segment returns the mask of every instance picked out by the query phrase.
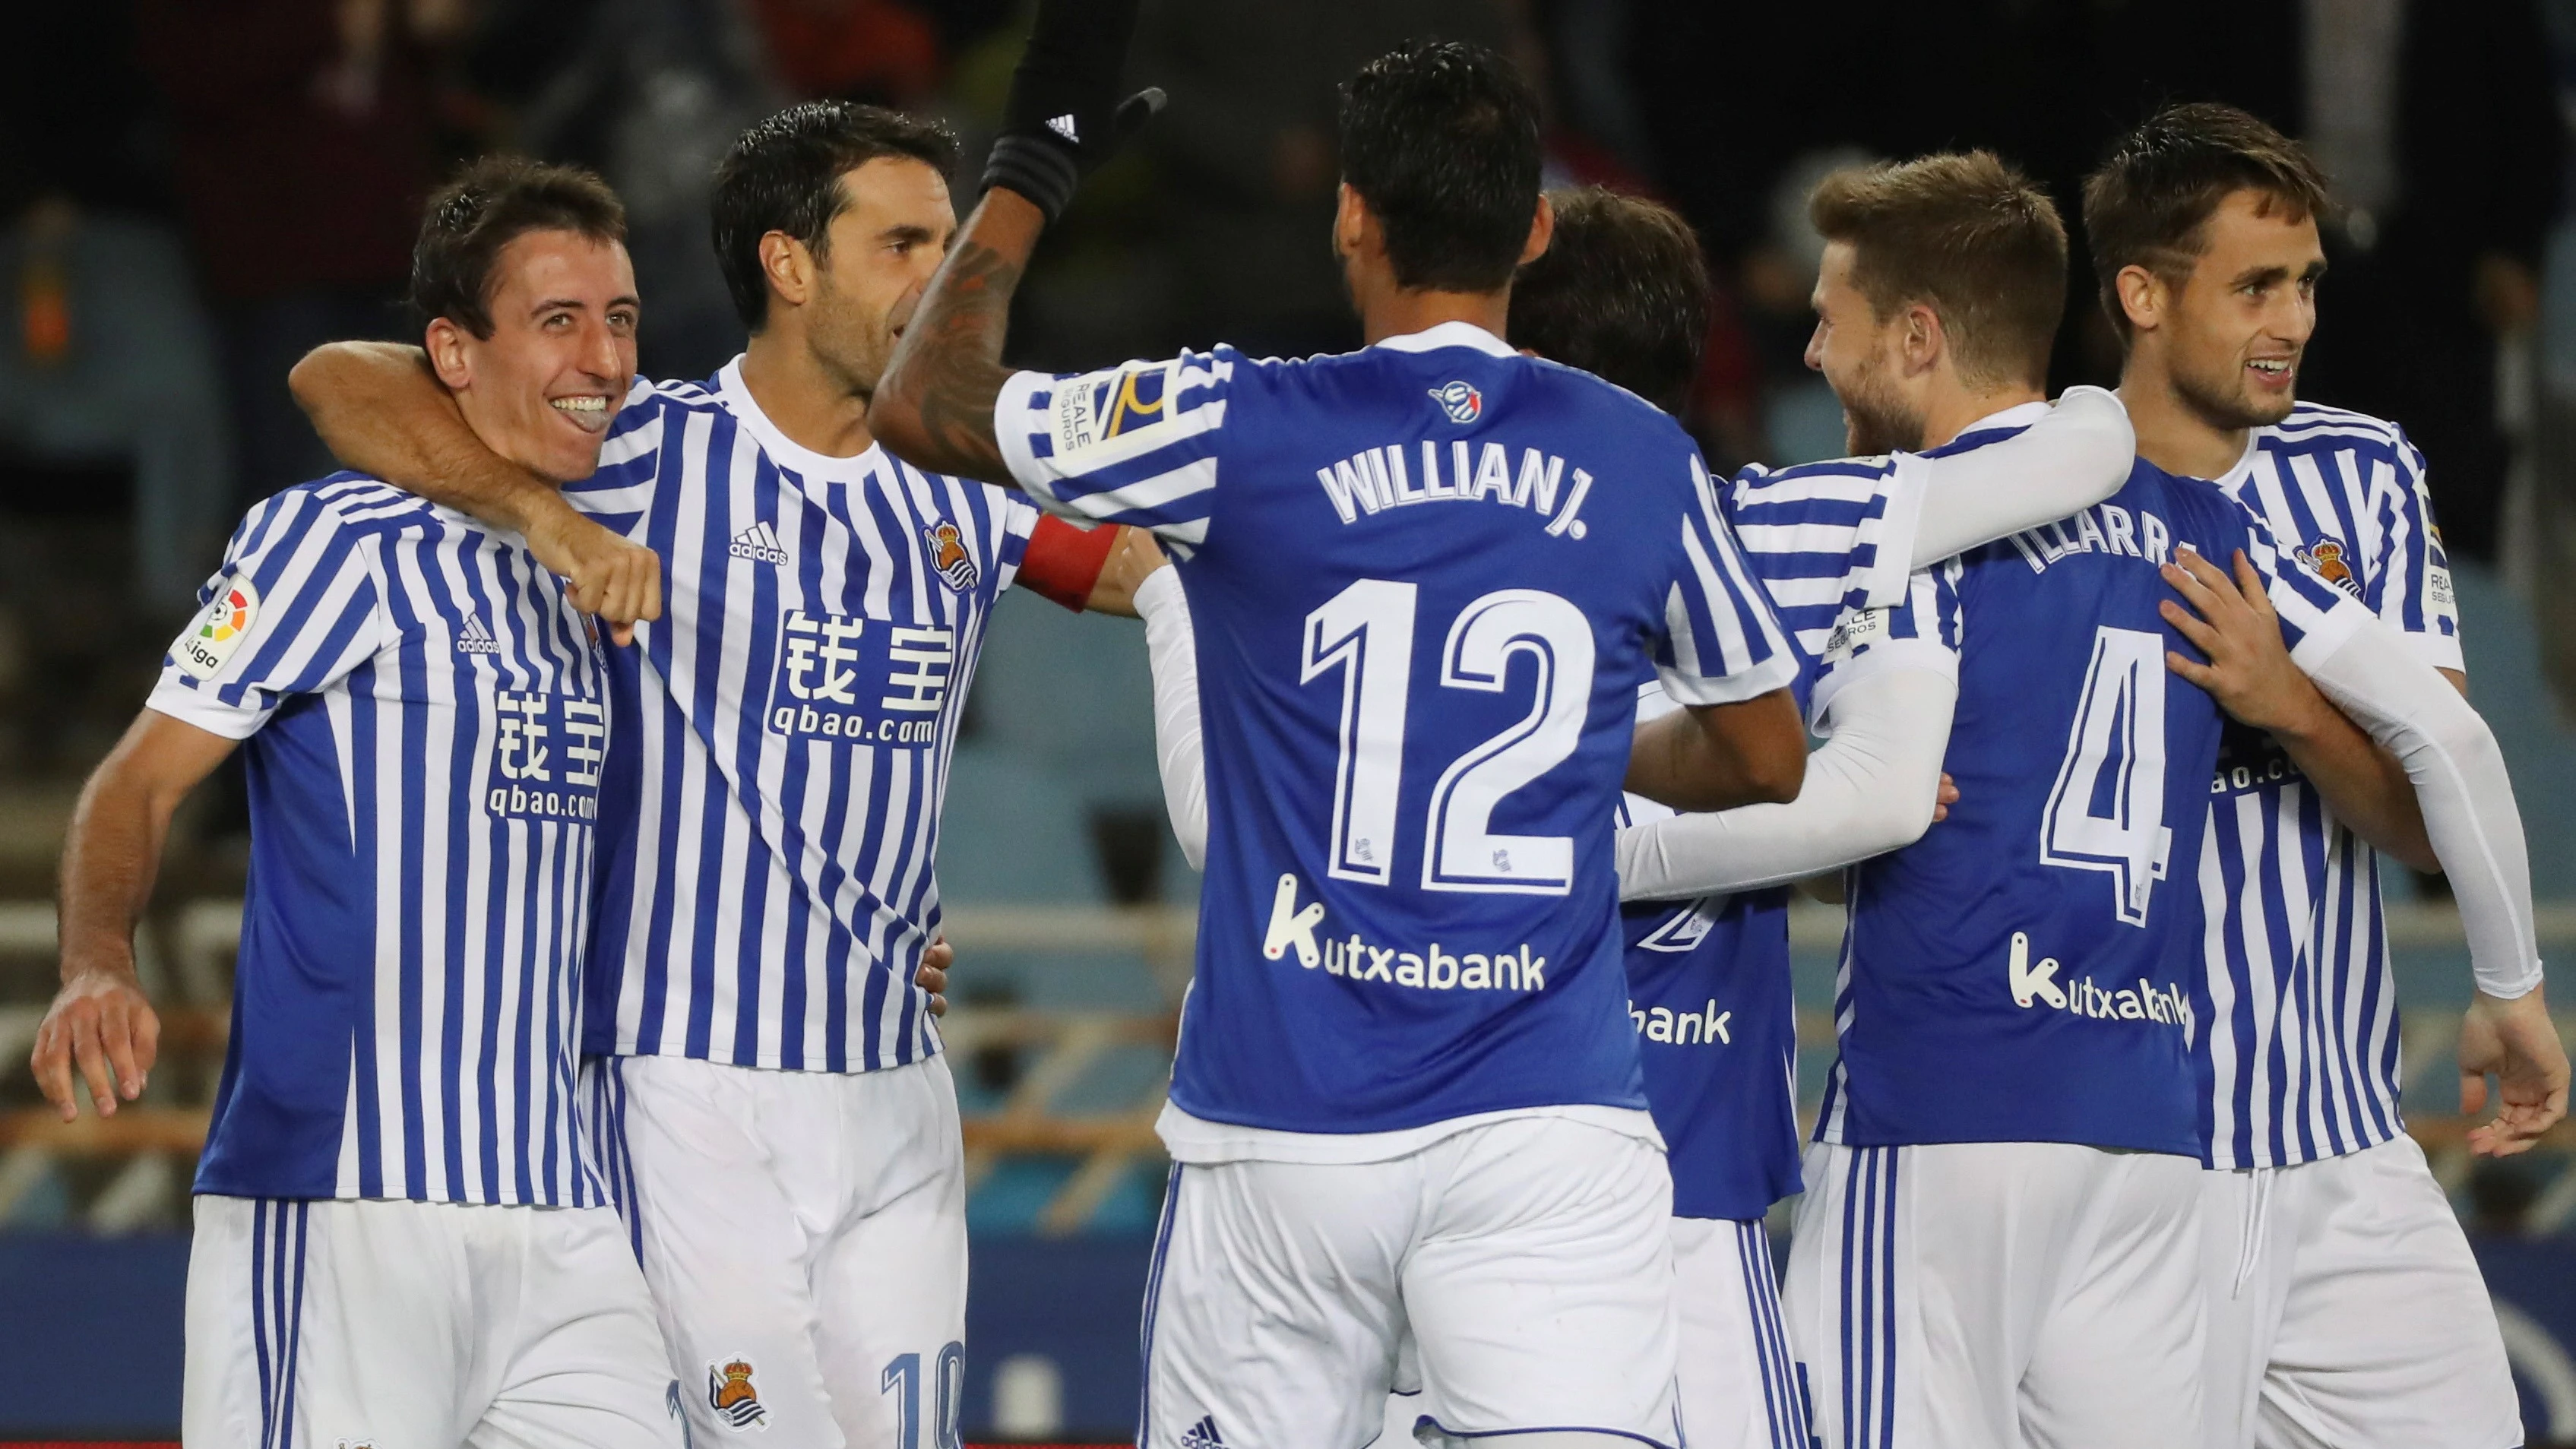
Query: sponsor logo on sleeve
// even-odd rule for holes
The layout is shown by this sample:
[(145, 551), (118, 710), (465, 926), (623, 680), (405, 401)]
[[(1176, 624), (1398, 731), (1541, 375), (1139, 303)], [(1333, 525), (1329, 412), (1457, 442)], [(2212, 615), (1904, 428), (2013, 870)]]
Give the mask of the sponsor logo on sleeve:
[(1161, 432), (1174, 426), (1174, 403), (1179, 390), (1180, 363), (1176, 360), (1097, 372), (1057, 383), (1052, 396), (1051, 439), (1055, 460), (1064, 465), (1114, 443), (1139, 451), (1152, 447)]
[(218, 586), (216, 595), (191, 629), (184, 633), (173, 647), (172, 655), (181, 673), (197, 680), (210, 680), (219, 672), (257, 620), (260, 594), (249, 579), (237, 578)]

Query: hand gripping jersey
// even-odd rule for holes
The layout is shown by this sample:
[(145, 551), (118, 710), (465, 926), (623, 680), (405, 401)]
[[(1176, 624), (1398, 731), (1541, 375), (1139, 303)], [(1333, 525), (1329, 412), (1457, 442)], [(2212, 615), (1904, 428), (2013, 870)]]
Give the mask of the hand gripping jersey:
[(173, 645), (148, 707), (220, 735), (244, 740), (253, 836), (230, 1039), (196, 1189), (226, 1196), (594, 1206), (606, 1201), (575, 1124), (575, 1056), (599, 786), (612, 723), (590, 627), (519, 539), (370, 479), (344, 474), (283, 490), (247, 515), (203, 594), (204, 612)]
[(1226, 348), (1070, 378), (1017, 374), (1001, 395), (995, 425), (1013, 474), (1054, 509), (1153, 529), (1175, 547), (1195, 624), (1211, 824), (1195, 983), (1187, 1004), (1171, 1100), (1190, 1117), (1258, 1129), (1345, 1134), (1411, 1129), (1479, 1113), (1565, 1105), (1642, 1108), (1635, 1034), (1625, 1010), (1610, 837), (1640, 683), (1659, 673), (1675, 699), (1701, 705), (1746, 699), (1789, 683), (1795, 661), (1757, 589), (1744, 574), (1693, 447), (1668, 417), (1592, 376), (1520, 356), (1478, 328), (1454, 323), (1336, 358), (1258, 363)]
[[(2336, 819), (2269, 734), (2230, 723), (2210, 788), (2211, 808), (2199, 874), (2203, 905), (2213, 924), (2193, 987), (2195, 1009), (2210, 1025), (2199, 1039), (2208, 1161), (2220, 1169), (2289, 1165), (2370, 1148), (2401, 1133), (2399, 1038), (2377, 853)], [(2446, 559), (2432, 521), (2422, 456), (2394, 425), (2359, 414), (2302, 403), (2282, 425), (2256, 430), (2245, 459), (2216, 485), (2263, 520), (2282, 546), (2394, 628), (2436, 668), (2463, 669), (2456, 606)]]
[[(2160, 564), (2185, 545), (2222, 564), (2242, 548), (2263, 574), (2292, 651), (2328, 652), (2360, 624), (2359, 610), (2298, 562), (2278, 556), (2263, 525), (2203, 484), (2173, 478), (2141, 460), (2111, 501), (1919, 573), (1905, 605), (1849, 618), (1828, 645), (1821, 695), (1879, 651), (1943, 643), (1956, 651), (1960, 695), (1945, 766), (1962, 794), (1946, 820), (1913, 845), (1853, 868), (1847, 877), (1851, 914), (1835, 1005), (1842, 1052), (1826, 1086), (1818, 1139), (1854, 1146), (1983, 1141), (2052, 1141), (2198, 1156), (2200, 1139), (2189, 1043), (2199, 1026), (2187, 965), (2202, 925), (2196, 889), (2207, 790), (2223, 719), (2211, 698), (2168, 673), (2163, 654), (2190, 649), (2160, 618)], [(1996, 415), (1938, 452), (1999, 442), (2038, 415), (2033, 405)]]
[(747, 1067), (860, 1072), (918, 1061), (939, 1049), (913, 972), (940, 919), (932, 866), (950, 754), (992, 603), (1016, 572), (1038, 514), (995, 487), (913, 470), (877, 449), (846, 460), (811, 453), (775, 430), (742, 385), (737, 361), (707, 385), (638, 383), (616, 419), (594, 478), (565, 490), (575, 505), (663, 556), (666, 617), (637, 628), (637, 647), (610, 652), (610, 689), (626, 731), (612, 756), (603, 797), (603, 881), (585, 1050), (593, 1055), (676, 1055)]

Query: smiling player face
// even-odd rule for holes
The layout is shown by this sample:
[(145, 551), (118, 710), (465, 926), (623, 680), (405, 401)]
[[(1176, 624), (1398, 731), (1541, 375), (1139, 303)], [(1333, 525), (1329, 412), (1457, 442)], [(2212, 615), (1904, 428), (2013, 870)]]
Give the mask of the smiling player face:
[(1906, 323), (1903, 310), (1882, 320), (1868, 297), (1853, 281), (1857, 252), (1851, 242), (1828, 242), (1811, 299), (1818, 320), (1804, 357), (1808, 366), (1822, 374), (1845, 411), (1848, 451), (1858, 456), (1921, 448), (1926, 427), (1922, 409), (1905, 397), (1896, 382), (1903, 370), (1900, 345)]
[(2315, 288), (2326, 266), (2314, 217), (2289, 218), (2284, 207), (2258, 191), (2241, 190), (2226, 197), (2202, 230), (2205, 248), (2182, 286), (2165, 290), (2165, 358), (2174, 393), (2210, 426), (2230, 430), (2277, 424), (2293, 410), (2298, 365), (2316, 324)]
[(814, 354), (854, 395), (872, 395), (885, 370), (896, 341), (946, 252), (957, 223), (946, 180), (935, 167), (910, 158), (878, 157), (844, 175), (840, 182), (849, 202), (830, 224), (828, 245), (818, 264), (805, 327)]
[(527, 232), (506, 244), (495, 261), (489, 309), (493, 335), (482, 339), (444, 317), (431, 322), (426, 340), (429, 357), (477, 436), (493, 451), (555, 482), (575, 481), (592, 475), (607, 429), (635, 375), (639, 308), (631, 265), (624, 247), (565, 230)]

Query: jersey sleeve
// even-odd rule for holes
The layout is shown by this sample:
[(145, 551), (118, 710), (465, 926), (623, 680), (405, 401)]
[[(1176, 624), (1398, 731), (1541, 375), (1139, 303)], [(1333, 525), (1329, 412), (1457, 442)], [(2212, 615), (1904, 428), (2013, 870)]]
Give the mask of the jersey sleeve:
[(2363, 601), (2385, 622), (2398, 631), (2426, 662), (2438, 667), (2462, 672), (2464, 665), (2456, 600), (2446, 553), (2433, 521), (2425, 461), (2420, 451), (2400, 431), (2396, 433), (2393, 463), (2374, 470), (2371, 491), (2381, 550), (2364, 588)]
[(1694, 452), (1690, 458), (1694, 503), (1681, 520), (1682, 566), (1668, 591), (1663, 628), (1655, 642), (1654, 662), (1668, 694), (1682, 704), (1700, 706), (1740, 702), (1793, 684), (1799, 671), (1798, 655), (1771, 608), (1767, 594), (1750, 573), (1703, 465)]
[(1829, 634), (1848, 610), (1891, 606), (1904, 598), (1911, 570), (1912, 536), (1920, 508), (1922, 459), (1902, 456), (1846, 459), (1773, 471), (1754, 466), (1743, 471), (1722, 491), (1721, 499), (1750, 571), (1761, 581), (1781, 623), (1809, 656), (1822, 652)]
[(1016, 373), (1006, 382), (995, 406), (995, 433), (1010, 473), (1041, 507), (1079, 521), (1123, 523), (1149, 529), (1183, 553), (1205, 543), (1216, 498), (1225, 423), (1239, 370), (1249, 364), (1227, 347), (1211, 353), (1187, 353), (1164, 361), (1139, 361), (1087, 374)]
[(200, 592), (201, 611), (171, 646), (146, 707), (230, 739), (247, 739), (291, 696), (319, 692), (351, 671), (382, 647), (384, 626), (368, 533), (349, 527), (329, 503), (309, 490), (291, 490), (263, 502), (236, 529), (222, 565)]
[(597, 469), (589, 478), (564, 485), (563, 490), (567, 503), (614, 531), (632, 537), (650, 510), (654, 486), (660, 472), (660, 454), (665, 435), (666, 413), (655, 385), (639, 377), (631, 388), (602, 445)]
[(1820, 736), (1831, 735), (1831, 715), (1837, 695), (1859, 680), (1892, 669), (1914, 669), (1930, 672), (1956, 683), (1964, 625), (1960, 597), (1965, 563), (1956, 557), (1910, 573), (1894, 602), (1882, 605), (1857, 604), (1845, 610), (1814, 655), (1815, 680), (1809, 692), (1807, 711), (1811, 729)]

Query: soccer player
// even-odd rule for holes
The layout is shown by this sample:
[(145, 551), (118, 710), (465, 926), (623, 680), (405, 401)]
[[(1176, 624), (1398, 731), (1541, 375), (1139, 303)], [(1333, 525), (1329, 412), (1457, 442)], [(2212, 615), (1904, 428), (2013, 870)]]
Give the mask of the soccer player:
[[(39, 1032), (33, 1067), (48, 1097), (70, 1118), (76, 1066), (102, 1116), (142, 1089), (158, 1027), (134, 982), (131, 940), (173, 808), (222, 758), (244, 748), (251, 794), (252, 851), (228, 1053), (199, 1170), (187, 1301), (183, 1428), (188, 1444), (572, 1444), (677, 1449), (679, 1404), (649, 1300), (576, 1112), (580, 993), (605, 745), (633, 717), (611, 710), (602, 656), (585, 621), (522, 540), (358, 474), (286, 488), (243, 520), (137, 722), (90, 781), (64, 850), (62, 990)], [(638, 307), (618, 200), (589, 174), (521, 161), (480, 162), (430, 200), (412, 271), (429, 364), (481, 445), (553, 484), (591, 474), (613, 409), (632, 381)]]
[[(1118, 72), (1132, 6), (1047, 0), (1021, 65), (981, 202), (906, 333), (870, 413), (889, 446), (939, 467), (1014, 480), (1054, 509), (1151, 527), (1175, 551), (1197, 626), (1211, 828), (1196, 968), (1162, 1135), (1175, 1160), (1147, 1303), (1141, 1445), (1358, 1446), (1377, 1436), (1399, 1344), (1416, 1343), (1436, 1439), (1676, 1445), (1668, 1174), (1644, 1097), (1620, 968), (1609, 835), (1623, 770), (1640, 792), (1702, 809), (1794, 795), (1803, 762), (1790, 647), (1742, 570), (1694, 449), (1669, 417), (1590, 375), (1522, 357), (1501, 341), (1513, 271), (1548, 242), (1534, 98), (1491, 54), (1456, 44), (1413, 44), (1367, 65), (1344, 91), (1336, 246), (1371, 345), (1345, 356), (1263, 363), (1226, 348), (1072, 377), (1010, 372), (997, 361), (1011, 291), (1042, 229), (1119, 134)], [(1637, 687), (1658, 674), (1680, 707), (1630, 744)]]
[[(1799, 1189), (1786, 881), (1911, 843), (1940, 811), (1940, 760), (1956, 682), (1937, 667), (1882, 669), (1838, 692), (1817, 721), (1829, 744), (1811, 757), (1797, 801), (1687, 817), (1632, 794), (1620, 810), (1619, 853), (1629, 1014), (1639, 1038), (1647, 1097), (1673, 1174), (1681, 1420), (1692, 1445), (1806, 1449), (1809, 1421), (1786, 1347), (1764, 1214)], [(2079, 389), (2049, 417), (2000, 445), (1941, 460), (1883, 456), (1744, 473), (1724, 494), (1751, 569), (1802, 646), (1801, 702), (1845, 597), (1904, 588), (1913, 567), (2103, 500), (2127, 478), (2135, 443), (2117, 399), (2098, 389)], [(1709, 290), (1697, 241), (1681, 218), (1649, 201), (1593, 189), (1549, 193), (1556, 223), (1548, 251), (1515, 275), (1507, 339), (1525, 351), (1593, 372), (1672, 412), (1686, 393), (1706, 330)], [(1203, 858), (1207, 831), (1193, 628), (1177, 573), (1150, 573), (1134, 592), (1149, 635), (1162, 777), (1176, 832), (1194, 865)], [(2009, 223), (2032, 195), (2028, 183), (1985, 155), (1928, 162), (1956, 194), (1972, 260), (1979, 206), (1989, 226)], [(1926, 325), (1946, 348), (1980, 336), (1943, 325), (1989, 278), (1957, 267), (1926, 281), (1940, 307)], [(1809, 500), (1825, 494), (1847, 505), (1842, 526), (1770, 528), (1759, 520), (1769, 499)], [(1386, 1431), (1397, 1442), (1440, 1413), (1400, 1371)], [(1673, 706), (1650, 684), (1639, 709), (1652, 718)]]
[(877, 447), (864, 412), (896, 334), (956, 227), (946, 183), (954, 141), (935, 125), (874, 108), (824, 102), (785, 110), (746, 131), (722, 163), (714, 193), (718, 257), (752, 342), (708, 384), (638, 384), (614, 418), (599, 473), (560, 497), (475, 444), (403, 350), (343, 344), (307, 359), (296, 383), (334, 451), (401, 485), (481, 517), (550, 517), (569, 504), (614, 533), (668, 561), (669, 613), (609, 657), (610, 690), (626, 728), (607, 754), (600, 924), (587, 967), (586, 1087), (615, 1195), (652, 1288), (699, 1442), (758, 1429), (770, 1446), (896, 1445), (908, 1434), (954, 1441), (967, 1285), (963, 1158), (952, 1078), (913, 975), (941, 920), (933, 869), (942, 796), (961, 709), (996, 594), (1016, 581), (1079, 605), (1114, 539), (1049, 519), (999, 489), (922, 471)]
[[(2380, 849), (2421, 870), (2449, 865), (2471, 931), (2502, 930), (2518, 902), (2474, 897), (2486, 877), (2435, 851), (2405, 765), (2342, 717), (2284, 656), (2258, 593), (2240, 591), (2211, 561), (2193, 565), (2195, 614), (2176, 617), (2206, 650), (2245, 662), (2208, 680), (2233, 718), (2210, 787), (2212, 808), (2198, 883), (2210, 924), (2201, 966), (2191, 977), (2204, 1156), (2204, 1274), (2210, 1326), (2205, 1384), (2209, 1445), (2505, 1446), (2522, 1442), (2515, 1395), (2490, 1300), (2453, 1211), (2400, 1120), (2396, 998), (2379, 887)], [(2085, 187), (2086, 218), (2103, 305), (2127, 347), (2122, 381), (2145, 458), (2173, 474), (2209, 480), (2464, 690), (2456, 608), (2418, 452), (2393, 423), (2295, 400), (2298, 362), (2315, 324), (2324, 182), (2303, 149), (2254, 117), (2222, 105), (2187, 105), (2164, 111), (2120, 142)], [(2503, 1115), (2471, 1133), (2479, 1151), (2519, 1152), (2563, 1114), (2568, 1067), (2544, 1004), (2539, 963), (2510, 935), (2472, 939), (2478, 986), (2459, 1043), (2464, 1113), (2482, 1110), (2488, 1071), (2502, 1078)], [(2424, 678), (2425, 704), (2458, 709), (2450, 690)]]
[[(1846, 872), (1851, 914), (1835, 1006), (1840, 1045), (1806, 1167), (1784, 1300), (1824, 1444), (2173, 1446), (2200, 1437), (2199, 1136), (2188, 1042), (2199, 1023), (2185, 969), (2201, 926), (2194, 880), (2223, 719), (2212, 696), (2166, 672), (2194, 640), (2163, 616), (2178, 558), (2236, 559), (2277, 608), (2293, 659), (2404, 756), (2444, 844), (2483, 878), (2461, 894), (2530, 952), (2527, 869), (2513, 801), (2490, 735), (2457, 698), (2427, 709), (2416, 687), (2439, 680), (2366, 610), (2272, 545), (2262, 524), (2212, 490), (2141, 462), (2111, 500), (1918, 574), (1900, 605), (1847, 612), (1828, 645), (1817, 695), (1829, 698), (1888, 668), (1953, 669), (1958, 685), (1944, 763), (1961, 796), (1938, 831)], [(1855, 435), (1946, 459), (1994, 447), (2033, 421), (2066, 286), (2063, 230), (2043, 195), (2031, 189), (2012, 227), (1977, 234), (1960, 226), (1944, 158), (1840, 174), (1821, 187), (1811, 210), (1827, 242), (1812, 355), (1843, 402)], [(1764, 516), (1775, 527), (1828, 526), (1842, 503), (1780, 495)], [(1985, 306), (1924, 304), (1953, 268), (1988, 278)], [(1981, 342), (1921, 361), (1934, 318)]]

